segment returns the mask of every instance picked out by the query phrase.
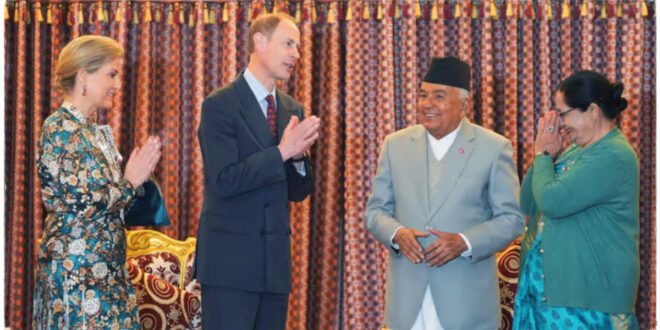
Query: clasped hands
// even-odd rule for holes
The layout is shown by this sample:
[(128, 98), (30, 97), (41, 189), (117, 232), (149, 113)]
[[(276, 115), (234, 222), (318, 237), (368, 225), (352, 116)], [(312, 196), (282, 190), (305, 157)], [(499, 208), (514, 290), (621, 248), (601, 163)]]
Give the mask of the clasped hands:
[(292, 116), (287, 126), (283, 132), (282, 137), (278, 146), (284, 162), (291, 158), (296, 159), (300, 159), (316, 140), (319, 136), (320, 120), (317, 116), (312, 116), (300, 122), (297, 116)]
[[(429, 232), (424, 232), (411, 228), (403, 227), (397, 231), (393, 241), (398, 244), (401, 252), (408, 259), (414, 263), (426, 262), (430, 267), (438, 267), (443, 265), (457, 257), (468, 248), (466, 242), (459, 234), (442, 232), (430, 227), (428, 228)], [(424, 250), (417, 240), (417, 237), (427, 237), (433, 234), (438, 238)]]
[(124, 174), (124, 178), (128, 180), (133, 186), (135, 188), (139, 187), (145, 181), (149, 178), (154, 170), (161, 155), (161, 149), (162, 145), (159, 137), (155, 136), (150, 136), (142, 146), (134, 148), (126, 164)]

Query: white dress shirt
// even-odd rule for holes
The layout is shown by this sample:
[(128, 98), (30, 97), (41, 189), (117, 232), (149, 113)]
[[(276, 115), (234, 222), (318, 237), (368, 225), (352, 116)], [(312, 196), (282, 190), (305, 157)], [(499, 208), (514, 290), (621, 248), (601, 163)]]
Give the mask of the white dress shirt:
[(267, 112), (268, 104), (265, 98), (269, 95), (273, 96), (275, 108), (277, 108), (277, 104), (276, 89), (275, 87), (270, 91), (267, 90), (250, 71), (246, 68), (244, 72), (244, 77), (248, 85), (255, 96), (262, 110), (265, 119), (267, 116)]
[[(267, 95), (272, 95), (274, 102), (275, 109), (277, 106), (276, 88), (275, 87), (270, 91), (267, 90), (250, 71), (246, 68), (243, 75), (247, 83), (258, 102), (262, 111), (264, 118), (267, 118), (268, 101), (267, 103), (266, 99)], [(304, 177), (306, 174), (304, 163), (298, 170), (297, 166), (296, 168), (299, 174)]]

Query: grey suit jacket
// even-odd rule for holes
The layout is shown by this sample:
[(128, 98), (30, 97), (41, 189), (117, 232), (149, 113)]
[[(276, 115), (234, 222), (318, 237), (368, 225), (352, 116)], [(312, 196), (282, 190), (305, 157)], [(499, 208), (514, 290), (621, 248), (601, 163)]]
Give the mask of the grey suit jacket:
[[(379, 242), (391, 249), (387, 273), (385, 323), (392, 329), (408, 329), (412, 326), (421, 307), (425, 290), (429, 285), (440, 322), (445, 329), (497, 329), (500, 321), (499, 295), (494, 254), (524, 232), (524, 222), (519, 207), (519, 184), (512, 158), (511, 141), (464, 119), (455, 140), (442, 160), (442, 178), (430, 196), (427, 188), (428, 174), (426, 129), (421, 125), (410, 127), (387, 136), (382, 147), (376, 176), (373, 180), (373, 192), (368, 202), (365, 214), (367, 228)], [(441, 231), (465, 234), (472, 247), (472, 258), (459, 257), (440, 267), (431, 268), (424, 263), (414, 264), (390, 246), (390, 239), (399, 225), (425, 231), (428, 225)], [(437, 237), (433, 235), (418, 239), (423, 248), (429, 246)]]

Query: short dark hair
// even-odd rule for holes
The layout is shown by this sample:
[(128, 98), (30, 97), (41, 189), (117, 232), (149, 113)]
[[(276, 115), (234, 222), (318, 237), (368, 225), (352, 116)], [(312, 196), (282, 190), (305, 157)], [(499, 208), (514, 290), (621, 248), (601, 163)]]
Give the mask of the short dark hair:
[(585, 70), (574, 73), (560, 83), (557, 90), (563, 93), (564, 102), (570, 107), (579, 109), (583, 112), (586, 111), (590, 104), (594, 103), (598, 105), (605, 117), (611, 120), (619, 120), (621, 112), (627, 108), (628, 101), (622, 95), (624, 88), (623, 84), (619, 82), (612, 83), (604, 76), (597, 72), (589, 70)]
[(258, 32), (264, 35), (269, 38), (283, 19), (287, 19), (294, 23), (296, 22), (290, 15), (280, 12), (275, 13), (271, 13), (259, 15), (252, 23), (249, 28), (248, 33), (248, 54), (252, 54), (254, 50), (254, 43), (253, 36)]

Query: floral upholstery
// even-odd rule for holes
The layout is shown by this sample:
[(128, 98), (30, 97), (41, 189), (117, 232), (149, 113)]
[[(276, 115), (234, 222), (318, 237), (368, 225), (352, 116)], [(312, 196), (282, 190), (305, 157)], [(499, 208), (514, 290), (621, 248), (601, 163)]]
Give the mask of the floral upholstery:
[(143, 271), (133, 263), (127, 263), (127, 268), (131, 281), (136, 293), (138, 303), (140, 324), (142, 329), (169, 329), (180, 328), (193, 329), (201, 327), (201, 304), (200, 297), (191, 293), (187, 292), (152, 274)]
[(177, 257), (171, 253), (167, 252), (156, 252), (148, 254), (135, 256), (127, 259), (127, 262), (136, 266), (145, 272), (156, 276), (159, 278), (164, 280), (177, 287), (180, 287), (180, 280), (181, 268)]
[[(192, 261), (191, 256), (194, 256), (194, 252), (196, 239), (192, 237), (188, 237), (185, 241), (181, 241), (171, 238), (164, 234), (153, 230), (144, 229), (138, 230), (127, 231), (127, 262), (132, 263), (147, 272), (155, 275), (182, 289), (187, 285), (191, 278), (190, 273), (191, 267), (188, 267), (188, 263)], [(184, 272), (180, 272), (183, 267)]]
[(511, 329), (513, 321), (513, 309), (518, 282), (519, 266), (520, 238), (511, 243), (508, 247), (496, 254), (500, 296), (501, 314), (500, 329)]
[(127, 231), (127, 265), (138, 298), (140, 323), (143, 329), (169, 329), (173, 328), (190, 329), (201, 329), (201, 288), (197, 281), (191, 279), (196, 239), (191, 237), (184, 241), (176, 240), (156, 231), (144, 229)]
[(195, 253), (190, 254), (186, 263), (185, 277), (184, 282), (184, 286), (185, 290), (201, 297), (201, 284), (195, 280), (192, 279), (192, 266), (193, 268)]

